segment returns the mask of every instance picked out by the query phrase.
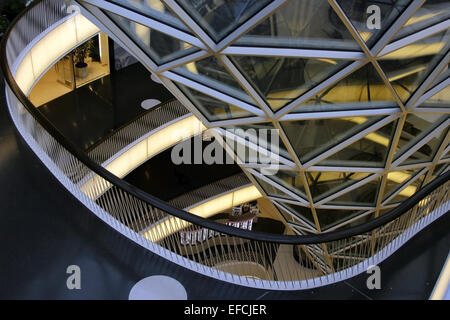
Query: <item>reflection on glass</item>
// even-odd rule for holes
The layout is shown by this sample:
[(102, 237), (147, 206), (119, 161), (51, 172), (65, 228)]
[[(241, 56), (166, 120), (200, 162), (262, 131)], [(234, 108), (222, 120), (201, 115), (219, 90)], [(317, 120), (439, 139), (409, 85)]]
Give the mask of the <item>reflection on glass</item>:
[(314, 201), (317, 201), (326, 197), (344, 188), (348, 187), (361, 180), (371, 175), (370, 173), (363, 173), (359, 172), (355, 173), (349, 172), (334, 172), (322, 171), (320, 172), (312, 171), (310, 172), (306, 172), (306, 175), (311, 193)]
[[(361, 68), (355, 71), (346, 77), (330, 87), (323, 90), (316, 95), (310, 98), (294, 111), (299, 113), (310, 112), (345, 110), (367, 108), (396, 107), (391, 91), (386, 86), (376, 70), (370, 62)], [(353, 106), (349, 104), (357, 104)]]
[[(373, 2), (354, 0), (338, 0), (336, 1), (350, 20), (362, 39), (366, 42), (366, 44), (370, 47), (378, 40), (404, 10), (410, 1), (406, 0), (378, 1)], [(379, 10), (379, 15), (380, 19), (376, 19), (378, 14), (372, 9), (368, 7), (371, 5), (375, 5)]]
[(416, 12), (405, 24), (396, 35), (393, 40), (398, 40), (412, 34), (450, 18), (450, 13), (448, 0), (427, 0)]
[(323, 231), (339, 224), (345, 221), (353, 218), (364, 212), (355, 210), (350, 210), (328, 209), (317, 209), (316, 207), (316, 212), (319, 222), (322, 231)]
[(429, 87), (430, 88), (432, 88), (439, 84), (450, 77), (450, 71), (449, 64), (447, 64), (440, 72), (439, 76), (437, 77), (436, 78)]
[[(284, 218), (287, 222), (302, 226), (306, 225), (305, 224), (302, 220), (299, 219), (295, 216), (287, 211), (287, 210), (277, 207)], [(307, 225), (309, 225), (308, 223)]]
[(288, 189), (301, 196), (303, 197), (301, 198), (306, 198), (303, 182), (301, 178), (300, 173), (292, 171), (288, 171), (280, 170), (275, 175), (269, 176), (267, 177), (269, 178)]
[(311, 48), (343, 50), (351, 50), (360, 51), (361, 49), (340, 19), (326, 0), (304, 0), (302, 1), (290, 1), (284, 6), (279, 9), (272, 15), (254, 28), (236, 42), (237, 45), (252, 46), (302, 48)]
[(189, 32), (185, 25), (177, 19), (165, 5), (159, 0), (109, 0), (109, 1), (127, 8), (140, 14), (146, 15), (154, 19), (171, 26)]
[[(271, 123), (259, 123), (255, 124), (236, 126), (230, 127), (230, 132), (239, 136), (247, 141), (254, 141), (260, 147), (284, 158), (292, 161), (292, 160), (279, 134), (279, 130), (275, 129)], [(276, 138), (276, 141), (271, 140)], [(241, 130), (235, 130), (237, 129), (243, 129)]]
[(403, 161), (401, 165), (407, 165), (421, 163), (428, 162), (432, 161), (441, 143), (447, 134), (448, 130), (442, 130), (441, 132), (432, 137), (432, 139), (428, 141), (425, 145), (415, 152), (404, 161)]
[(437, 93), (425, 101), (420, 107), (428, 107), (435, 108), (450, 107), (450, 86), (447, 86), (442, 90)]
[(196, 90), (187, 87), (179, 83), (176, 84), (180, 89), (206, 118), (210, 121), (227, 120), (231, 119), (248, 117), (255, 116), (249, 112), (227, 103), (216, 99), (210, 96), (204, 94)]
[(281, 124), (292, 146), (299, 157), (301, 162), (306, 162), (310, 160), (333, 147), (339, 143), (349, 138), (380, 120), (383, 117), (345, 117), (341, 118), (319, 119), (283, 122)]
[(214, 41), (218, 42), (224, 38), (243, 23), (250, 18), (266, 5), (272, 1), (268, 0), (228, 0), (224, 1), (208, 0), (176, 0), (200, 26), (212, 37)]
[(444, 173), (448, 167), (450, 165), (446, 164), (437, 164), (432, 174), (432, 179), (433, 179), (438, 176)]
[(318, 165), (333, 166), (337, 166), (341, 167), (345, 166), (364, 167), (384, 167), (386, 160), (390, 144), (396, 127), (397, 121), (393, 121), (379, 129), (370, 133), (363, 138), (353, 143), (345, 148), (325, 159), (321, 161)]
[[(409, 114), (406, 118), (400, 138), (396, 148), (396, 153), (395, 158), (400, 157), (405, 152), (411, 148), (420, 140), (430, 133), (434, 129), (444, 122), (448, 117), (448, 115), (435, 114), (429, 113), (417, 113), (413, 114)], [(438, 147), (440, 136), (434, 138), (417, 151), (414, 155), (414, 159), (419, 160), (419, 162), (428, 162), (433, 156)]]
[[(410, 169), (408, 170), (396, 171), (388, 172), (387, 176), (383, 199), (385, 199), (391, 195), (408, 181), (414, 177), (421, 169)], [(406, 196), (410, 196), (416, 192), (416, 188), (412, 186), (408, 186), (401, 192)]]
[(377, 178), (359, 187), (336, 198), (329, 202), (330, 204), (341, 205), (351, 205), (370, 206), (374, 206), (376, 203), (381, 178)]
[(383, 56), (379, 60), (380, 65), (402, 101), (406, 102), (424, 80), (442, 59), (450, 46), (450, 29), (412, 44), (406, 46)]
[(255, 176), (253, 176), (257, 181), (258, 183), (265, 192), (267, 195), (285, 199), (292, 199), (292, 198), (280, 190), (276, 188), (270, 184), (260, 179)]
[(107, 12), (107, 15), (123, 29), (139, 46), (143, 50), (159, 65), (198, 51), (199, 50), (189, 44), (160, 32), (115, 14)]
[(284, 203), (282, 204), (291, 209), (290, 211), (294, 212), (294, 213), (305, 221), (309, 223), (311, 226), (315, 227), (315, 224), (312, 212), (310, 208), (300, 206), (288, 203)]
[(201, 60), (189, 63), (180, 67), (174, 68), (174, 72), (210, 87), (229, 95), (237, 98), (250, 104), (254, 104), (254, 102), (245, 92), (219, 61), (213, 56)]
[(410, 184), (403, 190), (401, 191), (388, 202), (389, 204), (401, 202), (409, 198), (416, 192), (421, 188), (423, 182), (426, 175), (426, 173), (424, 173), (418, 178)]
[(308, 90), (323, 81), (336, 72), (346, 66), (348, 62), (340, 60), (325, 59), (293, 58), (271, 57), (245, 56), (232, 56), (230, 58), (253, 86), (264, 97), (274, 112), (300, 96)]

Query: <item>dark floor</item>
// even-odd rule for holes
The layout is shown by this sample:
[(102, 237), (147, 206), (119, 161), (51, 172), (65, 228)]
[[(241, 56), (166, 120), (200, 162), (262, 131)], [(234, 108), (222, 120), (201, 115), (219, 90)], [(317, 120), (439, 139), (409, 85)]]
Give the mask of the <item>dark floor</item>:
[[(115, 232), (74, 199), (52, 176), (16, 134), (4, 104), (4, 94), (1, 88), (0, 119), (0, 253), (0, 299), (127, 299), (131, 287), (142, 278), (157, 274), (168, 275), (180, 281), (186, 287), (189, 299), (428, 299), (450, 249), (450, 216), (444, 217), (420, 233), (395, 254), (380, 265), (382, 274), (382, 290), (371, 291), (366, 288), (366, 275), (362, 275), (338, 284), (306, 291), (292, 292), (272, 292), (241, 287), (220, 282), (171, 264), (144, 249)], [(73, 264), (80, 265), (82, 274), (82, 289), (71, 291), (66, 288), (66, 267)]]
[[(170, 148), (147, 161), (127, 175), (124, 179), (131, 184), (165, 201), (168, 201), (201, 187), (242, 172), (241, 168), (236, 164), (213, 164), (209, 165), (204, 163), (194, 164), (193, 156), (189, 163), (184, 163), (177, 165), (172, 161), (172, 148)], [(200, 136), (198, 136), (185, 141), (192, 149), (190, 154), (194, 155), (194, 143), (202, 143)], [(203, 147), (216, 142), (208, 142), (204, 141)], [(157, 185), (153, 181), (158, 181)], [(225, 158), (223, 163), (226, 163)]]
[(86, 149), (106, 135), (145, 111), (141, 106), (141, 102), (147, 99), (156, 99), (162, 102), (172, 99), (173, 95), (163, 86), (151, 80), (151, 75), (140, 63), (136, 63), (88, 84), (43, 105), (39, 109), (68, 139), (81, 148)]

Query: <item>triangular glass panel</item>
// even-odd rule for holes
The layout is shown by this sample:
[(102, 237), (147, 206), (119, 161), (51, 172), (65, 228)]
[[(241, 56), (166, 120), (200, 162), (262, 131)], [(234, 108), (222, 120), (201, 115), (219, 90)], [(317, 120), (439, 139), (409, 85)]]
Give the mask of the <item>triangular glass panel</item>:
[(430, 89), (434, 87), (450, 77), (450, 64), (447, 64), (440, 73), (439, 76), (434, 79), (429, 86), (428, 89)]
[(230, 56), (230, 58), (252, 85), (268, 103), (272, 110), (276, 111), (286, 105), (349, 64), (349, 61), (340, 60), (312, 58), (297, 58), (275, 57), (251, 56)]
[(381, 108), (396, 107), (397, 105), (391, 92), (387, 87), (371, 63), (369, 63), (355, 71), (341, 80), (312, 97), (295, 109), (292, 113), (313, 112), (327, 112), (341, 110), (347, 110), (367, 108)]
[(385, 187), (383, 199), (385, 199), (391, 195), (392, 194), (416, 175), (421, 169), (407, 169), (409, 170), (394, 171), (387, 173), (386, 185)]
[(354, 0), (337, 0), (337, 2), (351, 22), (359, 34), (362, 39), (366, 42), (367, 46), (371, 47), (385, 32), (400, 15), (409, 3), (409, 0), (378, 1), (371, 3), (366, 1)]
[(450, 86), (445, 87), (445, 88), (426, 100), (420, 107), (443, 108), (443, 107), (447, 108), (450, 108)]
[(293, 200), (293, 198), (288, 195), (274, 186), (259, 178), (253, 175), (253, 176), (258, 183), (267, 195), (275, 197), (289, 200)]
[(356, 210), (336, 209), (320, 209), (316, 208), (316, 212), (322, 232), (332, 227), (351, 219), (367, 211)]
[[(409, 150), (422, 139), (445, 121), (448, 119), (448, 115), (436, 113), (413, 113), (407, 115), (400, 138), (396, 147), (396, 153), (395, 157), (396, 159)], [(425, 152), (426, 158), (430, 155), (432, 150), (426, 148), (420, 152)]]
[(440, 133), (436, 135), (424, 145), (415, 152), (399, 165), (408, 165), (428, 162), (432, 161), (441, 143), (446, 135), (448, 130), (443, 129)]
[(204, 29), (215, 42), (219, 42), (268, 4), (272, 0), (238, 0), (216, 1), (203, 1), (181, 0), (177, 0), (177, 3), (184, 8), (189, 15)]
[(394, 209), (392, 208), (387, 208), (383, 209), (380, 209), (379, 213), (379, 217), (380, 217), (392, 211)]
[(206, 58), (183, 65), (172, 70), (172, 71), (188, 78), (194, 81), (199, 82), (209, 87), (211, 87), (223, 93), (234, 97), (250, 104), (256, 104), (247, 94), (221, 63), (213, 56), (211, 56)]
[(284, 203), (282, 204), (289, 208), (292, 212), (303, 220), (309, 223), (311, 226), (315, 227), (315, 223), (314, 221), (313, 214), (310, 208), (292, 204), (288, 203)]
[(412, 34), (420, 31), (428, 27), (444, 21), (450, 18), (450, 12), (448, 9), (448, 2), (440, 0), (427, 0), (414, 14), (404, 25), (395, 36), (392, 41), (396, 41)]
[(374, 124), (384, 117), (378, 116), (376, 117), (356, 116), (354, 117), (349, 117), (322, 119), (317, 119), (293, 121), (286, 121), (280, 123), (298, 157), (304, 163), (335, 146)]
[(318, 163), (318, 165), (328, 166), (343, 167), (384, 167), (393, 135), (395, 132), (397, 121), (392, 121), (381, 128), (368, 134), (362, 138), (327, 158)]
[(443, 58), (450, 46), (450, 29), (443, 32), (438, 33), (430, 37), (408, 45), (385, 55), (379, 58), (379, 63), (392, 85), (403, 102), (407, 101), (425, 79)]
[(436, 177), (441, 175), (446, 172), (450, 165), (448, 164), (443, 163), (436, 166), (434, 171), (432, 175), (432, 179), (436, 178)]
[(176, 84), (180, 89), (189, 99), (206, 118), (210, 121), (214, 121), (225, 120), (249, 117), (256, 116), (249, 112), (231, 104), (229, 104), (190, 88), (179, 83)]
[(139, 14), (142, 14), (163, 23), (190, 33), (189, 29), (177, 18), (176, 18), (162, 1), (158, 0), (110, 0), (110, 2), (117, 4), (133, 11)]
[(299, 195), (304, 199), (306, 199), (305, 191), (302, 179), (301, 178), (300, 173), (294, 171), (280, 170), (275, 174), (266, 177), (283, 186), (293, 192)]
[(432, 179), (433, 179), (441, 174), (444, 170), (446, 166), (447, 165), (443, 163), (441, 164), (436, 165), (433, 171), (432, 175)]
[(310, 191), (314, 201), (320, 200), (356, 183), (361, 180), (371, 175), (371, 173), (355, 172), (343, 172), (315, 171), (305, 172), (308, 182)]
[(360, 47), (326, 0), (303, 0), (301, 1), (290, 1), (235, 42), (236, 45), (249, 46), (277, 47), (298, 48), (311, 48), (341, 50), (348, 50), (361, 51)]
[[(279, 130), (274, 127), (271, 123), (254, 123), (256, 124), (243, 125), (224, 128), (227, 132), (232, 133), (224, 138), (231, 138), (226, 140), (229, 145), (228, 140), (232, 140), (232, 135), (235, 135), (246, 140), (246, 143), (252, 142), (264, 151), (261, 152), (263, 157), (268, 157), (269, 153), (264, 150), (269, 151), (275, 155), (277, 155), (286, 159), (292, 161), (291, 157), (279, 134)], [(238, 150), (235, 142), (234, 150)], [(275, 161), (268, 161), (273, 163)]]
[(426, 175), (426, 173), (424, 173), (418, 178), (413, 181), (413, 182), (403, 189), (395, 196), (390, 200), (389, 200), (387, 204), (392, 204), (402, 202), (410, 197), (416, 193), (421, 187), (423, 182)]
[(307, 219), (302, 220), (297, 217), (293, 214), (289, 212), (281, 206), (277, 206), (277, 207), (285, 220), (287, 221), (285, 222), (291, 223), (302, 226), (310, 226), (310, 223), (305, 223), (307, 222), (303, 221)]
[(155, 30), (131, 20), (110, 12), (104, 11), (121, 29), (131, 37), (134, 41), (158, 66), (195, 52), (200, 50), (199, 49), (181, 40)]
[(376, 203), (379, 188), (381, 180), (381, 176), (379, 178), (371, 180), (371, 181), (336, 198), (327, 203), (329, 204), (340, 205), (351, 205), (370, 206), (374, 206)]

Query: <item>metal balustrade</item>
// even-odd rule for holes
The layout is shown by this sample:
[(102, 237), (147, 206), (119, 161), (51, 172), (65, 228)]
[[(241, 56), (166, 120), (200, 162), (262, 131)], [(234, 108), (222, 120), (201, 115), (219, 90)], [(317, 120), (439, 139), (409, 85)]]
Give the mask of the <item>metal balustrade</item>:
[(186, 115), (190, 113), (178, 100), (170, 100), (159, 105), (145, 112), (119, 128), (90, 147), (87, 151), (88, 155), (95, 161), (100, 164), (101, 164), (114, 156), (123, 149), (130, 145), (146, 134), (155, 129), (171, 121)]
[[(319, 234), (307, 234), (300, 236), (269, 234), (239, 229), (199, 217), (174, 207), (144, 192), (113, 175), (99, 164), (106, 157), (110, 156), (125, 143), (119, 136), (126, 136), (125, 131), (110, 139), (108, 143), (95, 149), (94, 162), (87, 154), (73, 146), (29, 101), (16, 83), (12, 70), (21, 49), (26, 47), (38, 30), (44, 30), (52, 26), (55, 20), (44, 15), (35, 20), (42, 8), (51, 8), (57, 3), (62, 6), (60, 12), (64, 12), (63, 6), (68, 4), (55, 0), (42, 0), (31, 6), (17, 19), (4, 37), (1, 48), (2, 56), (1, 62), (6, 81), (6, 98), (12, 120), (23, 138), (40, 159), (67, 190), (96, 215), (125, 236), (155, 253), (173, 262), (202, 274), (239, 285), (276, 290), (292, 290), (310, 288), (337, 282), (366, 271), (369, 266), (379, 263), (426, 226), (447, 212), (450, 207), (448, 191), (450, 173), (446, 172), (434, 180), (393, 210), (378, 218), (355, 227)], [(195, 231), (198, 227), (214, 231), (211, 237), (199, 243), (181, 243), (181, 232)], [(86, 185), (80, 181), (87, 173), (93, 182)], [(98, 198), (98, 191), (106, 189), (110, 190)], [(26, 26), (37, 23), (41, 25), (30, 28)], [(141, 126), (131, 127), (129, 133)]]

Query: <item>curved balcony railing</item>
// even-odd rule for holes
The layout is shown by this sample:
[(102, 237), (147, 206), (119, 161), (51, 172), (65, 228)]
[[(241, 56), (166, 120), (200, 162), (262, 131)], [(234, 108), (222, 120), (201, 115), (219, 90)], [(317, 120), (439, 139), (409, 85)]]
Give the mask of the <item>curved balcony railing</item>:
[[(212, 221), (176, 208), (140, 190), (114, 175), (66, 139), (30, 102), (17, 83), (16, 74), (17, 68), (33, 41), (41, 34), (66, 17), (67, 2), (55, 0), (41, 0), (32, 5), (16, 19), (4, 37), (1, 48), (2, 57), (1, 64), (5, 76), (7, 105), (14, 124), (26, 142), (62, 185), (86, 207), (120, 233), (153, 252), (175, 263), (208, 276), (240, 285), (277, 290), (295, 290), (315, 287), (340, 281), (366, 271), (369, 266), (379, 263), (426, 226), (447, 212), (450, 206), (448, 191), (450, 173), (446, 172), (435, 179), (393, 210), (380, 217), (355, 227), (324, 233), (299, 236), (264, 233), (239, 229)], [(207, 244), (181, 244), (181, 232), (204, 228), (213, 232)], [(47, 11), (55, 12), (56, 18), (39, 13)], [(90, 180), (90, 184), (82, 183), (87, 175)], [(99, 196), (99, 190), (109, 191)], [(115, 145), (107, 150), (118, 150)], [(145, 229), (145, 233), (138, 232)]]

